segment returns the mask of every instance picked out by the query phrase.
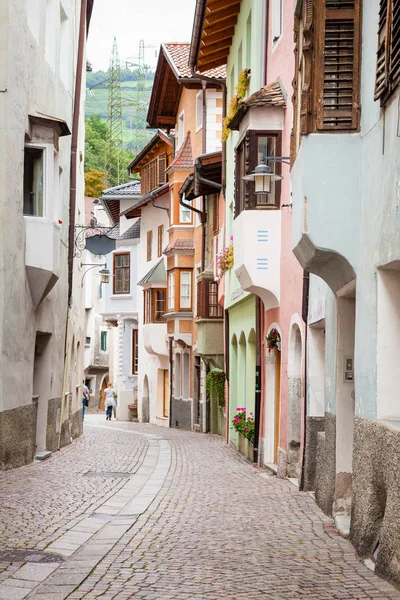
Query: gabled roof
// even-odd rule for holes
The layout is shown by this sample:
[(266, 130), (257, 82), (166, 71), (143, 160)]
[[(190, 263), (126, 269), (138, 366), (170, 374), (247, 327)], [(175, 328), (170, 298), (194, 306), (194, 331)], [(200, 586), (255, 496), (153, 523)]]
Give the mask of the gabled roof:
[(176, 154), (174, 159), (168, 168), (167, 173), (171, 170), (178, 169), (182, 169), (187, 170), (193, 168), (193, 159), (190, 130), (188, 131), (183, 142), (181, 146)]
[(107, 237), (117, 240), (124, 240), (135, 239), (140, 238), (140, 217), (129, 227), (129, 229), (122, 234), (120, 234), (120, 223), (117, 224), (111, 229), (107, 232)]
[(150, 270), (138, 283), (138, 285), (143, 285), (151, 283), (166, 283), (167, 279), (167, 275), (165, 267), (164, 259), (161, 259), (157, 264), (153, 266)]
[(229, 127), (232, 130), (238, 130), (240, 123), (247, 112), (252, 107), (272, 106), (277, 107), (286, 107), (286, 94), (280, 82), (276, 81), (265, 86), (240, 103), (237, 112), (230, 122)]
[(141, 188), (140, 184), (140, 180), (135, 180), (130, 182), (110, 188), (103, 190), (102, 195), (102, 199), (108, 198), (110, 197), (114, 198), (117, 196), (121, 196), (125, 198), (127, 196), (140, 196), (140, 190)]
[(196, 4), (190, 51), (189, 64), (191, 68), (196, 68), (199, 72), (204, 73), (210, 69), (219, 67), (226, 64), (228, 58), (237, 21), (241, 6), (241, 0), (196, 0)]
[(172, 147), (173, 145), (173, 141), (171, 137), (165, 132), (159, 129), (153, 137), (148, 143), (135, 157), (128, 167), (128, 172), (132, 172), (133, 169), (135, 169), (151, 150), (155, 147), (158, 142), (164, 142)]
[(127, 218), (131, 218), (140, 216), (140, 209), (148, 204), (152, 200), (154, 200), (165, 194), (169, 191), (169, 183), (167, 183), (154, 190), (140, 197), (139, 201), (121, 213), (121, 217), (123, 215)]
[[(154, 128), (159, 127), (171, 130), (175, 125), (179, 101), (183, 86), (201, 88), (201, 80), (193, 74), (188, 64), (190, 45), (189, 43), (166, 43), (161, 45), (148, 112), (147, 119), (150, 128)], [(226, 73), (225, 67), (216, 69), (212, 69), (204, 74), (218, 81), (220, 79), (225, 79)]]
[(131, 199), (133, 200), (140, 197), (140, 181), (136, 181), (128, 182), (128, 183), (112, 187), (105, 190), (102, 193), (101, 201), (109, 217), (114, 224), (119, 223), (120, 217), (120, 199)]

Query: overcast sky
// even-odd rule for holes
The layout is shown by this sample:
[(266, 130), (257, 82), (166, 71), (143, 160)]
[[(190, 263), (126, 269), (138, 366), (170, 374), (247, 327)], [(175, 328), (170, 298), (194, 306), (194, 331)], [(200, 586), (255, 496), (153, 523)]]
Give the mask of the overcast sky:
[(122, 68), (126, 59), (137, 58), (140, 39), (144, 39), (146, 45), (156, 46), (145, 50), (145, 62), (154, 67), (157, 59), (155, 54), (162, 42), (190, 42), (194, 15), (195, 0), (95, 0), (88, 40), (87, 57), (93, 66), (93, 70), (107, 70), (114, 36), (116, 37)]

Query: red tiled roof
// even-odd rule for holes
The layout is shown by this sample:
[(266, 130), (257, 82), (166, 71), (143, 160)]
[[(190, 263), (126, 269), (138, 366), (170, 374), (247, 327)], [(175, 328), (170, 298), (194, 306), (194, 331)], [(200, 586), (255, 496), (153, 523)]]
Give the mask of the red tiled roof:
[(190, 131), (188, 131), (184, 140), (181, 146), (176, 154), (174, 159), (169, 167), (168, 166), (167, 172), (172, 169), (193, 169), (193, 158), (191, 142), (191, 138)]
[(230, 122), (229, 127), (232, 130), (238, 130), (241, 121), (249, 108), (265, 106), (271, 106), (286, 107), (286, 95), (279, 81), (276, 81), (263, 87), (254, 93), (248, 98), (242, 101), (239, 105), (238, 110)]
[[(189, 64), (190, 43), (164, 43), (164, 47), (168, 53), (169, 57), (180, 77), (192, 78), (193, 76), (190, 69)], [(225, 79), (226, 75), (226, 66), (224, 65), (204, 72), (203, 75), (214, 78), (220, 78)]]
[(168, 245), (163, 252), (163, 254), (166, 254), (170, 252), (177, 251), (194, 251), (194, 241), (191, 239), (176, 239), (173, 243)]

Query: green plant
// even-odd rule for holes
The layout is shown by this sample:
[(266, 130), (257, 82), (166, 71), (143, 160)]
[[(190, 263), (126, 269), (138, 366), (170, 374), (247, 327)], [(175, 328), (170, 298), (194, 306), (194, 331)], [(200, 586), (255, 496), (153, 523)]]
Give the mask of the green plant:
[(252, 442), (254, 442), (255, 428), (255, 422), (254, 417), (252, 412), (250, 412), (248, 418), (246, 415), (246, 407), (236, 408), (237, 414), (232, 420), (232, 425), (235, 430), (246, 438)]
[(225, 406), (225, 386), (226, 376), (224, 371), (218, 368), (214, 368), (209, 371), (206, 378), (206, 390), (208, 399), (212, 396), (217, 399), (219, 406)]
[(229, 245), (219, 253), (216, 260), (220, 276), (233, 267), (234, 263), (234, 255), (233, 238), (231, 235)]
[(233, 118), (236, 114), (238, 110), (240, 102), (243, 101), (249, 88), (250, 73), (250, 69), (246, 68), (240, 72), (237, 85), (236, 86), (236, 95), (233, 95), (229, 102), (227, 114), (223, 121), (223, 125), (221, 138), (223, 142), (226, 142), (229, 137), (231, 131), (230, 124)]
[(273, 328), (268, 335), (266, 339), (267, 343), (267, 347), (269, 352), (274, 348), (276, 347), (280, 352), (281, 348), (281, 337), (277, 329)]

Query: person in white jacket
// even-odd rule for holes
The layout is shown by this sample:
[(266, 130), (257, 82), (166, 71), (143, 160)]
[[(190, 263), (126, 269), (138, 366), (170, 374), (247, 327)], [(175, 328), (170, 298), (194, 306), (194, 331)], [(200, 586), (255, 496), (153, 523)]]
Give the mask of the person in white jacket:
[(107, 387), (105, 390), (105, 402), (106, 416), (106, 420), (111, 420), (113, 409), (114, 408), (116, 408), (115, 395), (116, 397), (116, 390), (112, 387), (112, 383), (110, 382), (109, 382)]

